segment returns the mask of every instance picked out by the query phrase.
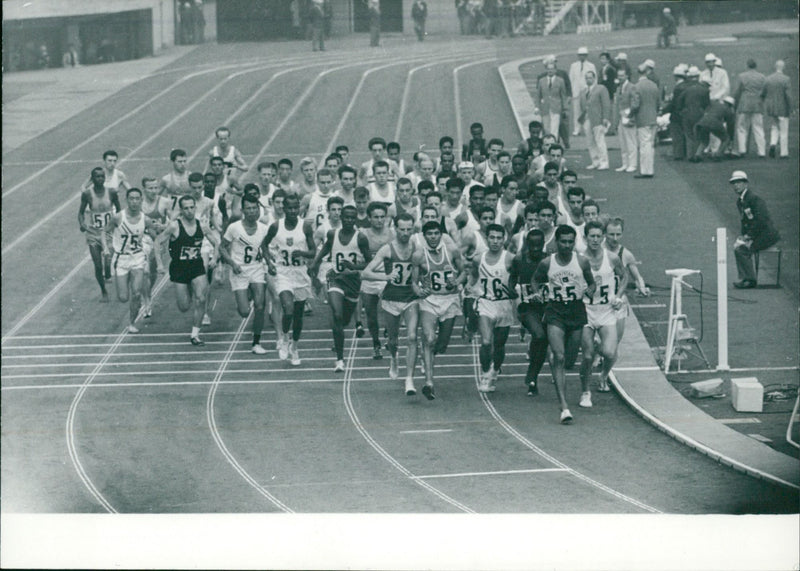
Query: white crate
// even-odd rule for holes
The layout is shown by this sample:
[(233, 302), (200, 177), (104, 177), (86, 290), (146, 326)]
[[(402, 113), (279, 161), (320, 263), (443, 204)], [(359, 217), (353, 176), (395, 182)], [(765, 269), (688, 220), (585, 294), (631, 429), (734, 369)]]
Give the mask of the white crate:
[(748, 377), (746, 378), (735, 378), (731, 380), (732, 389), (731, 394), (732, 404), (734, 409), (739, 412), (762, 412), (763, 408), (763, 397), (764, 391), (763, 387), (756, 377)]

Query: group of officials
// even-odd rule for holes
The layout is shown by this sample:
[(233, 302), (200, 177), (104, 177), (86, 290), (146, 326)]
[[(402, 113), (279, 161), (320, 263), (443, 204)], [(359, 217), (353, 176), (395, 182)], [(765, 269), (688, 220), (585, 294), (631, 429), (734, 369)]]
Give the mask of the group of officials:
[[(556, 56), (546, 56), (543, 61), (545, 70), (536, 80), (535, 101), (545, 133), (554, 134), (565, 148), (569, 148), (569, 137), (585, 132), (591, 159), (588, 169), (606, 170), (610, 168), (605, 136), (617, 132), (622, 152), (622, 164), (616, 171), (637, 172), (636, 178), (653, 178), (653, 151), (658, 132), (669, 129), (674, 159), (700, 162), (707, 158), (718, 161), (725, 155), (736, 158), (746, 155), (750, 136), (758, 157), (788, 157), (788, 120), (793, 108), (789, 78), (784, 73), (785, 63), (781, 60), (775, 61), (773, 74), (766, 76), (759, 72), (754, 58), (747, 61), (747, 69), (738, 75), (733, 86), (720, 58), (710, 52), (704, 57), (704, 70), (694, 65), (680, 64), (673, 69), (675, 84), (669, 95), (655, 71), (656, 63), (649, 58), (638, 66), (634, 76), (623, 51), (613, 60), (608, 52), (600, 53), (598, 66), (588, 60), (588, 49), (582, 46), (568, 72), (559, 69)], [(769, 150), (765, 138), (765, 122), (769, 130)]]

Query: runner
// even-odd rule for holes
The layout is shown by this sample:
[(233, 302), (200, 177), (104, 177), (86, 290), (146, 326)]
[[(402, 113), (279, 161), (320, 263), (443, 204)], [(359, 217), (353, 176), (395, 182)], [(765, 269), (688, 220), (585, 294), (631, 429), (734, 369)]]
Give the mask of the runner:
[[(380, 281), (370, 280), (361, 283), (361, 301), (366, 315), (367, 327), (370, 333), (373, 345), (373, 359), (378, 360), (382, 359), (378, 308), (381, 294), (385, 285), (385, 279)], [(371, 226), (362, 231), (369, 241), (370, 260), (382, 246), (390, 242), (395, 237), (390, 227), (386, 225), (386, 208), (382, 203), (371, 202), (367, 210)], [(357, 334), (360, 338), (363, 334), (363, 329), (357, 315)]]
[(514, 176), (504, 176), (499, 185), (501, 195), (496, 207), (497, 213), (495, 223), (502, 225), (506, 229), (507, 235), (511, 234), (512, 229), (520, 218), (524, 218), (524, 214), (525, 204), (516, 198), (519, 191), (519, 185)]
[[(397, 355), (399, 343), (399, 332), (401, 320), (405, 320), (407, 331), (407, 343), (405, 392), (408, 397), (417, 394), (413, 379), (414, 368), (417, 360), (417, 338), (418, 306), (412, 283), (412, 256), (415, 250), (410, 241), (413, 231), (413, 220), (410, 215), (402, 213), (396, 218), (395, 236), (392, 241), (380, 247), (372, 261), (362, 273), (363, 281), (376, 281), (385, 283), (382, 297), (381, 306), (384, 311), (388, 336), (387, 346), (390, 354), (390, 378), (395, 379), (399, 376)], [(434, 398), (432, 390), (423, 389), (423, 393), (430, 400)]]
[(588, 388), (591, 377), (595, 350), (595, 339), (596, 333), (600, 338), (599, 352), (602, 356), (603, 367), (598, 388), (598, 392), (609, 392), (608, 377), (615, 361), (617, 352), (616, 311), (622, 307), (622, 299), (617, 296), (616, 291), (624, 291), (627, 284), (627, 275), (618, 256), (603, 248), (604, 230), (602, 223), (594, 221), (586, 223), (585, 232), (587, 247), (585, 254), (589, 261), (597, 287), (586, 308), (588, 322), (584, 327), (582, 337), (582, 347), (583, 357), (580, 372), (584, 393), (581, 398), (580, 406), (591, 407), (591, 395)]
[(219, 156), (223, 159), (225, 170), (225, 175), (231, 180), (238, 180), (242, 174), (248, 171), (248, 166), (241, 153), (234, 145), (230, 144), (230, 129), (224, 126), (216, 128), (215, 135), (217, 143), (209, 152), (209, 169), (211, 158)]
[(370, 202), (370, 192), (366, 187), (360, 186), (361, 187), (356, 187), (353, 193), (354, 201), (357, 211), (356, 227), (360, 229), (364, 229), (371, 226), (370, 219), (367, 213), (367, 208)]
[(110, 258), (103, 254), (102, 235), (108, 231), (107, 226), (114, 213), (122, 211), (116, 190), (105, 188), (105, 170), (101, 167), (97, 167), (91, 170), (90, 178), (92, 185), (90, 189), (82, 190), (78, 216), (79, 229), (85, 236), (94, 268), (95, 277), (101, 289), (101, 302), (108, 302), (108, 295), (105, 284), (105, 279), (111, 279), (110, 266)]
[[(558, 400), (561, 410), (560, 420), (562, 424), (570, 424), (573, 420), (566, 401), (565, 363), (574, 363), (574, 358), (581, 342), (583, 326), (587, 323), (584, 295), (593, 297), (596, 286), (588, 260), (573, 251), (575, 242), (575, 230), (567, 225), (561, 225), (556, 229), (555, 236), (557, 252), (542, 260), (533, 275), (534, 301), (542, 302), (545, 294), (546, 300), (544, 319), (549, 345), (552, 352), (550, 361)], [(587, 387), (583, 387), (585, 393)]]
[(510, 271), (509, 290), (518, 285), (520, 302), (517, 308), (517, 315), (523, 327), (531, 336), (528, 352), (529, 362), (525, 380), (529, 396), (534, 396), (538, 394), (538, 376), (547, 356), (548, 342), (545, 328), (542, 322), (544, 314), (544, 303), (535, 300), (535, 290), (532, 285), (532, 279), (535, 271), (539, 264), (546, 256), (543, 250), (544, 244), (544, 233), (538, 229), (531, 229), (524, 234), (525, 238), (524, 246), (520, 248), (513, 261)]
[(491, 223), (487, 228), (487, 236), (488, 250), (473, 259), (471, 270), (472, 278), (477, 281), (477, 286), (480, 293), (477, 304), (477, 309), (481, 342), (479, 355), (482, 373), (478, 388), (479, 392), (494, 392), (497, 378), (505, 358), (505, 348), (511, 325), (515, 322), (511, 299), (517, 297), (515, 289), (509, 283), (509, 272), (514, 258), (503, 247), (505, 240), (505, 229), (498, 224)]
[(340, 229), (332, 229), (327, 232), (326, 241), (314, 259), (310, 267), (310, 274), (317, 276), (322, 260), (329, 256), (332, 261), (332, 266), (327, 275), (327, 295), (332, 317), (332, 328), (336, 360), (334, 372), (344, 372), (344, 329), (349, 323), (357, 304), (361, 282), (360, 273), (371, 259), (368, 240), (363, 233), (355, 228), (356, 210), (353, 205), (342, 208)]
[(179, 198), (189, 192), (189, 187), (187, 165), (187, 156), (186, 151), (179, 149), (173, 149), (170, 153), (170, 160), (172, 164), (172, 168), (170, 172), (162, 177), (160, 182), (161, 186), (160, 194), (169, 198), (171, 202), (169, 218), (173, 219), (179, 214), (180, 208), (178, 204)]
[(109, 252), (107, 233), (112, 233), (112, 267), (114, 272), (118, 299), (123, 303), (129, 301), (130, 323), (127, 329), (128, 333), (138, 333), (139, 329), (135, 325), (141, 305), (144, 282), (144, 272), (147, 265), (147, 259), (143, 249), (143, 240), (146, 233), (151, 234), (155, 232), (152, 220), (141, 213), (142, 193), (140, 189), (131, 187), (127, 191), (126, 196), (127, 208), (110, 218), (106, 232), (101, 233), (101, 238), (104, 254)]
[(370, 193), (370, 202), (377, 202), (385, 204), (387, 208), (396, 201), (396, 190), (395, 183), (389, 180), (389, 171), (390, 167), (387, 161), (382, 160), (374, 163), (373, 169), (374, 177), (374, 181), (369, 183), (367, 187)]
[[(297, 189), (299, 195), (302, 199), (318, 190), (319, 192), (319, 187), (316, 180), (317, 170), (315, 160), (309, 157), (304, 157), (300, 163), (300, 168), (302, 176)], [(301, 215), (303, 211), (301, 208)]]
[[(267, 260), (270, 274), (275, 276), (275, 287), (283, 308), (282, 324), (282, 334), (278, 341), (277, 347), (280, 359), (284, 360), (288, 358), (293, 366), (299, 366), (301, 362), (297, 345), (302, 333), (305, 302), (313, 296), (310, 277), (306, 263), (306, 259), (313, 259), (316, 254), (311, 225), (299, 219), (300, 198), (293, 194), (287, 196), (284, 201), (285, 217), (275, 223), (270, 227), (264, 242), (265, 249), (272, 245)], [(290, 328), (292, 333), (290, 342), (289, 337)]]
[(404, 213), (410, 214), (416, 223), (420, 217), (420, 207), (419, 198), (413, 195), (413, 184), (408, 178), (404, 177), (397, 180), (396, 201), (388, 207), (387, 216), (393, 222), (399, 214)]
[(328, 199), (335, 195), (334, 188), (334, 179), (333, 172), (324, 167), (316, 173), (317, 182), (316, 189), (302, 198), (301, 203), (301, 214), (303, 214), (306, 221), (311, 223), (313, 229), (315, 230), (320, 227), (327, 217), (327, 211)]
[(253, 325), (253, 335), (251, 351), (255, 354), (263, 354), (267, 352), (260, 343), (265, 317), (265, 292), (266, 286), (264, 257), (262, 251), (262, 244), (269, 228), (258, 220), (261, 211), (255, 195), (246, 195), (242, 201), (242, 210), (243, 218), (230, 224), (225, 231), (219, 250), (222, 258), (231, 268), (230, 282), (239, 315), (243, 318), (247, 318), (251, 310), (250, 303), (252, 299)]
[[(628, 275), (627, 288), (634, 287), (637, 295), (646, 297), (650, 295), (650, 290), (647, 286), (644, 279), (638, 269), (639, 263), (631, 251), (620, 243), (624, 229), (624, 219), (617, 217), (608, 222), (606, 229), (604, 246), (611, 252), (617, 255)], [(630, 311), (630, 305), (625, 290), (618, 288), (616, 293), (622, 300), (621, 306), (615, 311), (617, 320), (616, 324), (618, 344), (624, 335), (626, 319)]]
[(287, 158), (283, 158), (278, 161), (278, 177), (275, 183), (278, 187), (284, 190), (288, 195), (298, 193), (300, 192), (299, 185), (292, 179), (293, 173), (293, 162)]
[(339, 179), (339, 187), (337, 194), (343, 198), (345, 205), (355, 205), (355, 198), (354, 193), (356, 186), (356, 178), (357, 174), (355, 169), (348, 165), (342, 165), (337, 171)]
[[(489, 225), (494, 223), (496, 215), (495, 211), (488, 207), (482, 207), (479, 211), (478, 228), (467, 232), (467, 225), (462, 230), (462, 238), (460, 244), (460, 251), (467, 264), (471, 264), (475, 259), (479, 259), (482, 253), (488, 249), (487, 232)], [(470, 280), (464, 291), (463, 308), (465, 319), (465, 325), (462, 336), (466, 340), (470, 341), (478, 328), (478, 316), (476, 310), (476, 300), (480, 295), (479, 285), (477, 281)], [(476, 187), (472, 192), (483, 189)], [(472, 220), (472, 210), (468, 213)]]
[(425, 367), (426, 384), (423, 388), (423, 393), (429, 400), (434, 398), (433, 376), (436, 356), (445, 352), (449, 343), (456, 317), (461, 314), (458, 289), (466, 279), (462, 257), (456, 245), (448, 246), (442, 242), (442, 233), (439, 224), (433, 220), (424, 224), (422, 230), (425, 243), (424, 248), (416, 249), (412, 258), (412, 285), (415, 295), (420, 298), (419, 305), (419, 315), (423, 333), (423, 356)]
[[(171, 206), (171, 199), (158, 195), (160, 184), (156, 178), (145, 176), (141, 180), (143, 190), (142, 213), (152, 221), (156, 237), (164, 229)], [(142, 290), (142, 304), (144, 308), (144, 317), (149, 319), (152, 315), (152, 290), (158, 278), (156, 257), (154, 250), (154, 238), (147, 233), (144, 235), (142, 248), (146, 259), (144, 274), (144, 282)]]
[(200, 339), (199, 335), (206, 295), (207, 281), (201, 250), (204, 236), (208, 233), (208, 228), (203, 229), (203, 225), (195, 216), (196, 200), (190, 196), (182, 196), (178, 201), (179, 215), (169, 223), (156, 240), (156, 249), (159, 273), (164, 272), (164, 264), (162, 259), (161, 244), (169, 238), (169, 252), (171, 260), (169, 267), (170, 280), (175, 284), (177, 306), (182, 313), (192, 308), (193, 312), (190, 341), (193, 346), (205, 346), (204, 342)]
[[(131, 186), (128, 182), (126, 175), (116, 166), (118, 162), (119, 157), (117, 152), (113, 150), (108, 150), (103, 153), (103, 167), (105, 175), (105, 187), (118, 192), (123, 191), (127, 191)], [(89, 190), (92, 186), (92, 182), (90, 177), (83, 185), (83, 190)]]

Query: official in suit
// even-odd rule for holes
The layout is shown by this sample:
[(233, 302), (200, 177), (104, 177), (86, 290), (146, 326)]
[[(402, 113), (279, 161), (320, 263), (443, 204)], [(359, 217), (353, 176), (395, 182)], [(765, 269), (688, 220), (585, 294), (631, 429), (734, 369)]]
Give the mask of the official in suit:
[(695, 138), (699, 143), (693, 158), (693, 162), (701, 162), (703, 150), (709, 143), (712, 135), (718, 138), (721, 142), (721, 147), (711, 155), (714, 160), (721, 160), (721, 149), (733, 138), (735, 131), (734, 99), (730, 96), (726, 96), (722, 101), (711, 101), (703, 116), (695, 126)]
[[(562, 112), (559, 124), (559, 131), (556, 136), (566, 150), (570, 148), (569, 135), (570, 137), (569, 112), (569, 106), (566, 106)], [(568, 73), (558, 67), (557, 57), (551, 54), (544, 57), (542, 62), (545, 67), (552, 62), (555, 67), (555, 74), (562, 79), (565, 85), (568, 101), (572, 96), (572, 88)], [(546, 71), (537, 76), (537, 86), (539, 80), (547, 75)]]
[(757, 65), (754, 59), (747, 59), (747, 66), (748, 70), (738, 75), (738, 84), (735, 94), (737, 119), (736, 124), (736, 132), (739, 156), (747, 153), (747, 141), (751, 128), (758, 156), (762, 158), (766, 156), (765, 140), (763, 124), (763, 93), (766, 82), (765, 76), (756, 70)]
[(673, 160), (682, 160), (686, 158), (686, 140), (683, 131), (683, 127), (681, 114), (677, 107), (677, 103), (681, 96), (687, 85), (685, 76), (688, 70), (687, 64), (680, 64), (674, 68), (673, 73), (675, 80), (673, 91), (662, 109), (662, 113), (670, 113), (669, 128), (672, 141)]
[(771, 247), (780, 240), (780, 234), (774, 226), (764, 200), (749, 190), (747, 174), (743, 171), (734, 171), (730, 179), (730, 183), (737, 196), (737, 208), (739, 212), (741, 221), (741, 234), (734, 243), (734, 252), (739, 280), (732, 285), (739, 289), (747, 289), (757, 287), (757, 276), (753, 261), (753, 254)]
[(619, 67), (617, 71), (618, 86), (614, 102), (614, 106), (618, 128), (618, 133), (621, 151), (622, 166), (614, 170), (618, 172), (636, 172), (638, 163), (638, 147), (635, 123), (631, 116), (631, 107), (634, 85), (629, 79), (627, 67)]
[(775, 157), (776, 145), (780, 144), (780, 158), (788, 158), (788, 134), (789, 116), (793, 107), (789, 78), (783, 72), (785, 65), (784, 60), (776, 60), (775, 65), (775, 72), (766, 78), (763, 92), (764, 110), (770, 125), (770, 156)]
[(589, 154), (592, 162), (586, 169), (608, 170), (609, 166), (608, 153), (605, 138), (606, 133), (611, 124), (611, 106), (608, 91), (604, 85), (598, 84), (595, 72), (587, 71), (585, 75), (585, 81), (587, 86), (581, 94), (581, 110), (580, 119), (584, 126), (588, 139)]
[(588, 55), (588, 49), (585, 47), (580, 47), (577, 52), (578, 60), (572, 63), (569, 70), (569, 77), (571, 85), (572, 93), (573, 129), (572, 136), (579, 136), (581, 124), (578, 120), (580, 113), (580, 94), (586, 86), (585, 79), (585, 73), (592, 70), (596, 75), (597, 71), (595, 65), (591, 62), (587, 61)]
[(698, 81), (700, 70), (695, 66), (690, 66), (686, 75), (686, 84), (682, 91), (676, 98), (675, 109), (681, 116), (682, 127), (687, 155), (690, 161), (695, 160), (693, 155), (697, 147), (698, 143), (695, 137), (695, 126), (703, 116), (710, 102), (708, 84)]
[(559, 129), (562, 112), (567, 109), (568, 101), (568, 97), (566, 87), (563, 80), (557, 76), (555, 62), (549, 62), (546, 67), (546, 75), (540, 78), (537, 85), (537, 105), (543, 121), (546, 133), (551, 134), (558, 138)]
[(660, 98), (659, 87), (645, 75), (647, 67), (643, 64), (638, 67), (640, 76), (636, 84), (632, 95), (631, 110), (631, 115), (634, 119), (636, 125), (640, 172), (634, 178), (654, 178), (654, 143)]

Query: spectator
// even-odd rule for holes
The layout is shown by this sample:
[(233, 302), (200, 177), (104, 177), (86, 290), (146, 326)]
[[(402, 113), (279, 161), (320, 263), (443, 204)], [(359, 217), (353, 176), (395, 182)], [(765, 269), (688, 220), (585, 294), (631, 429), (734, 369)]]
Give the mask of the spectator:
[(775, 65), (775, 72), (766, 78), (762, 96), (764, 100), (764, 111), (769, 119), (770, 127), (770, 147), (769, 154), (773, 159), (776, 154), (776, 145), (780, 144), (780, 158), (788, 158), (788, 124), (793, 105), (791, 95), (789, 78), (783, 72), (785, 65), (784, 60), (776, 60)]
[(204, 31), (206, 23), (203, 10), (203, 5), (202, 0), (195, 0), (192, 7), (193, 17), (193, 43), (198, 44), (204, 43)]
[(640, 75), (632, 95), (631, 110), (631, 116), (634, 118), (637, 130), (637, 141), (640, 171), (634, 178), (654, 178), (654, 142), (660, 97), (659, 90), (655, 83), (646, 76), (647, 67), (643, 64), (638, 67)]
[[(560, 140), (565, 149), (570, 149), (569, 136), (571, 127), (569, 123), (569, 105), (565, 105), (562, 111), (559, 123), (558, 133), (555, 133), (556, 139)], [(556, 56), (551, 54), (547, 56), (542, 60), (545, 67), (551, 62), (555, 67), (555, 75), (561, 78), (564, 82), (568, 101), (572, 96), (572, 86), (567, 72), (559, 68)], [(537, 76), (537, 81), (548, 74), (546, 71)]]
[(569, 98), (564, 80), (556, 74), (556, 62), (550, 61), (546, 66), (546, 75), (540, 77), (537, 82), (536, 103), (544, 125), (545, 132), (553, 135), (557, 140), (562, 116), (568, 107)]
[(500, 9), (499, 4), (500, 0), (483, 0), (483, 14), (485, 18), (484, 27), (485, 37), (489, 39), (498, 34), (499, 26), (499, 11)]
[[(714, 160), (720, 160), (723, 148), (733, 139), (735, 122), (734, 106), (735, 102), (732, 96), (727, 96), (721, 101), (712, 100), (706, 110), (703, 116), (695, 126), (695, 137), (699, 143), (694, 155), (694, 162), (701, 162), (703, 149), (707, 147), (711, 148), (711, 155)], [(717, 147), (713, 146), (709, 139), (712, 134), (722, 143)]]
[(736, 132), (738, 145), (738, 153), (732, 153), (736, 156), (745, 155), (747, 151), (748, 136), (751, 129), (759, 158), (766, 158), (765, 138), (763, 124), (763, 101), (762, 96), (766, 82), (765, 76), (756, 70), (757, 64), (752, 58), (747, 60), (748, 70), (738, 75), (738, 86), (735, 94), (737, 118)]
[(737, 197), (737, 206), (740, 216), (741, 224), (740, 228), (741, 234), (734, 243), (734, 252), (739, 280), (732, 285), (739, 289), (748, 289), (757, 287), (757, 275), (753, 261), (753, 255), (776, 244), (780, 239), (780, 235), (773, 224), (764, 200), (749, 190), (747, 174), (743, 171), (734, 171), (729, 181)]
[(369, 19), (370, 39), (370, 47), (378, 47), (380, 42), (380, 25), (381, 27), (380, 17), (381, 17), (379, 0), (368, 0)]
[(309, 8), (309, 22), (311, 27), (312, 37), (312, 51), (325, 51), (324, 40), (324, 15), (323, 0), (311, 0)]
[(661, 28), (657, 40), (657, 44), (658, 48), (669, 48), (670, 44), (671, 38), (677, 36), (677, 23), (669, 7), (664, 7), (660, 19), (660, 26)]
[(682, 160), (686, 158), (686, 147), (681, 115), (677, 108), (677, 102), (687, 85), (685, 76), (688, 70), (687, 64), (680, 64), (674, 68), (673, 75), (675, 79), (675, 83), (672, 94), (668, 97), (662, 110), (662, 113), (669, 113), (669, 130), (672, 141), (673, 160)]
[(62, 58), (62, 65), (65, 67), (79, 67), (79, 62), (78, 53), (74, 45), (75, 44), (70, 43), (67, 50), (64, 54)]
[(695, 126), (703, 116), (710, 102), (708, 84), (698, 81), (700, 71), (696, 66), (692, 66), (687, 70), (685, 86), (677, 97), (673, 107), (681, 117), (682, 131), (686, 141), (685, 146), (688, 159), (692, 162), (697, 162), (694, 156), (698, 143), (695, 137)]
[(292, 21), (293, 37), (300, 38), (302, 34), (301, 17), (301, 7), (300, 9), (301, 0), (291, 0), (290, 9)]
[(594, 64), (587, 61), (588, 55), (588, 49), (585, 47), (580, 47), (577, 52), (578, 57), (578, 61), (573, 62), (570, 67), (569, 76), (572, 92), (572, 110), (573, 126), (572, 135), (576, 136), (580, 135), (580, 124), (578, 120), (580, 113), (580, 95), (586, 87), (585, 74), (588, 71), (592, 71), (596, 74), (597, 72)]
[(581, 111), (580, 122), (584, 123), (588, 140), (589, 152), (592, 162), (586, 169), (608, 170), (609, 166), (608, 153), (605, 138), (606, 132), (611, 124), (611, 106), (608, 92), (605, 86), (596, 83), (596, 73), (588, 70), (585, 75), (585, 79), (587, 86), (581, 95)]
[(182, 45), (188, 45), (192, 43), (194, 26), (194, 16), (191, 4), (188, 0), (180, 2), (179, 8), (180, 30), (180, 40)]
[(426, 34), (425, 29), (426, 22), (428, 11), (425, 0), (415, 0), (412, 6), (411, 13), (414, 24), (414, 29), (419, 42), (423, 41)]
[(324, 38), (329, 39), (331, 35), (331, 30), (333, 13), (332, 4), (331, 0), (323, 0), (323, 30)]
[(617, 71), (619, 87), (614, 101), (616, 113), (621, 151), (622, 166), (614, 170), (618, 172), (635, 172), (638, 164), (638, 151), (635, 122), (631, 116), (631, 108), (634, 84), (630, 81), (625, 67), (620, 67)]

